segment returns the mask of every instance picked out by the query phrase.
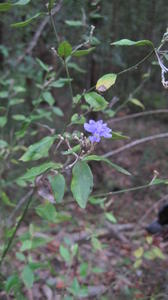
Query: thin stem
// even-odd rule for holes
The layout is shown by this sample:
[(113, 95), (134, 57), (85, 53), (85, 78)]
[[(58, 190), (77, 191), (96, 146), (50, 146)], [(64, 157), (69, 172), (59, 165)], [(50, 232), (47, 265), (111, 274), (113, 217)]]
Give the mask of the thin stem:
[(109, 124), (117, 122), (125, 121), (125, 120), (141, 117), (145, 117), (143, 116), (150, 115), (164, 113), (168, 113), (168, 109), (159, 109), (157, 110), (152, 110), (138, 113), (132, 114), (122, 117), (117, 117), (109, 120), (108, 123)]
[(14, 231), (7, 244), (7, 245), (4, 250), (1, 256), (0, 261), (0, 268), (2, 264), (11, 246), (13, 241), (20, 226), (22, 222), (23, 221), (26, 214), (33, 198), (31, 196), (27, 203), (24, 210), (22, 215), (17, 224)]
[(55, 25), (55, 23), (52, 15), (50, 12), (50, 17), (51, 21), (54, 31), (56, 39), (56, 42), (59, 43), (59, 39)]
[(111, 151), (103, 155), (103, 157), (108, 158), (106, 157), (110, 157), (114, 155), (122, 152), (126, 150), (136, 146), (142, 143), (143, 143), (157, 139), (164, 138), (168, 138), (168, 133), (159, 133), (161, 134), (157, 134), (155, 135), (149, 136), (136, 140), (121, 147), (117, 149)]
[(151, 49), (153, 50), (149, 52), (148, 55), (147, 54), (144, 58), (134, 65), (122, 71), (117, 74), (118, 76), (125, 73), (135, 69), (139, 67), (139, 65), (140, 65), (150, 57), (155, 51), (155, 49)]
[(145, 78), (140, 84), (139, 86), (135, 88), (135, 90), (131, 93), (130, 94), (126, 100), (116, 109), (115, 113), (118, 113), (122, 108), (126, 106), (127, 102), (128, 104), (129, 102), (133, 97), (144, 85), (148, 79), (149, 78)]
[(70, 93), (72, 101), (73, 104), (73, 92), (72, 87), (71, 80), (68, 67), (66, 60), (64, 60), (64, 63), (67, 77), (69, 86)]
[[(142, 189), (148, 188), (154, 186), (155, 184), (148, 183), (148, 184), (143, 185), (135, 187), (125, 189), (113, 192), (111, 192), (100, 194), (92, 195), (95, 197), (99, 197), (111, 195), (121, 194), (123, 193), (130, 192)], [(160, 184), (162, 184), (161, 182)]]

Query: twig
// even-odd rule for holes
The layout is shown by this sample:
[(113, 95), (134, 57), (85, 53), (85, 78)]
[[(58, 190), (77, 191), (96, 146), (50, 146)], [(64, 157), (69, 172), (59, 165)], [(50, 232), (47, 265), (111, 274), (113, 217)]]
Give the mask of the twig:
[(8, 226), (10, 226), (13, 220), (13, 219), (15, 216), (17, 212), (21, 207), (27, 200), (28, 198), (32, 196), (33, 192), (33, 189), (31, 189), (25, 196), (20, 199), (20, 200), (11, 214), (8, 219)]
[(73, 91), (72, 87), (71, 78), (69, 72), (68, 65), (66, 61), (67, 60), (64, 60), (64, 64), (67, 77), (68, 81), (69, 89), (71, 97), (71, 100), (73, 104)]
[[(50, 20), (50, 16), (47, 16), (40, 24), (37, 29), (32, 39), (24, 53), (24, 54), (19, 57), (16, 62), (16, 66), (24, 60), (25, 56), (26, 55), (30, 55), (35, 47), (36, 47), (38, 41), (40, 37), (44, 30), (44, 29), (49, 22)], [(58, 4), (56, 6), (52, 11), (52, 16), (56, 14), (61, 8), (61, 7), (63, 0), (60, 0)]]
[(124, 151), (140, 144), (143, 143), (153, 140), (162, 138), (166, 138), (168, 137), (168, 133), (160, 133), (162, 134), (158, 134), (150, 136), (140, 139), (136, 140), (121, 147), (115, 150), (113, 150), (109, 152), (102, 156), (104, 157), (106, 157), (104, 158), (110, 157), (116, 154), (120, 153)]
[[(149, 183), (144, 185), (138, 186), (137, 186), (130, 188), (123, 189), (118, 191), (110, 192), (103, 193), (99, 194), (93, 194), (94, 197), (102, 197), (110, 195), (116, 195), (128, 192), (131, 192), (147, 188), (149, 188), (155, 185), (156, 184), (152, 184), (152, 185)], [(162, 184), (161, 182), (160, 184)]]
[(27, 203), (24, 210), (22, 215), (19, 220), (12, 235), (9, 240), (6, 247), (5, 247), (0, 259), (0, 269), (1, 267), (3, 262), (9, 250), (16, 235), (17, 231), (19, 228), (22, 222), (23, 221), (26, 214), (33, 198), (31, 196)]
[(145, 61), (151, 56), (152, 56), (153, 53), (155, 53), (155, 49), (151, 49), (153, 50), (149, 52), (144, 58), (134, 65), (122, 71), (117, 74), (118, 76), (125, 73), (133, 70), (138, 68), (139, 66), (140, 65)]
[(139, 224), (143, 224), (142, 223), (148, 216), (156, 207), (157, 209), (159, 205), (167, 199), (168, 199), (168, 194), (164, 195), (161, 199), (158, 200), (160, 201), (155, 202), (146, 212), (138, 222), (135, 227), (135, 229), (137, 228)]
[(149, 115), (164, 113), (168, 113), (168, 109), (159, 109), (157, 110), (153, 110), (142, 112), (137, 113), (129, 115), (122, 117), (113, 118), (108, 121), (108, 124), (113, 123), (114, 123), (118, 122), (123, 121), (134, 118), (143, 117)]

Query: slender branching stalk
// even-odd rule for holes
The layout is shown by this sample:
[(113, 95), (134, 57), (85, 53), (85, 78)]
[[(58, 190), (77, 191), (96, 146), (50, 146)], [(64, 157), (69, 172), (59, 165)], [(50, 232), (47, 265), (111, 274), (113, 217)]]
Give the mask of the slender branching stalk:
[(24, 219), (27, 212), (32, 201), (33, 197), (30, 197), (28, 201), (20, 218), (16, 226), (14, 231), (7, 244), (6, 247), (5, 247), (0, 259), (0, 269), (1, 267), (3, 262), (7, 254), (8, 253), (13, 242), (17, 232), (20, 226)]

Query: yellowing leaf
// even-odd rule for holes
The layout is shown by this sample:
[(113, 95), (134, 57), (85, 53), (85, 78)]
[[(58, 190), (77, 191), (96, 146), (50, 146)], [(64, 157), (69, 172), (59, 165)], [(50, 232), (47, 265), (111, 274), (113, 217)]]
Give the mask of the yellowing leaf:
[(163, 253), (160, 248), (156, 247), (155, 246), (152, 250), (152, 251), (155, 255), (157, 257), (161, 259), (165, 259), (165, 255)]
[(144, 251), (143, 247), (140, 247), (133, 252), (135, 253), (133, 253), (136, 258), (141, 258), (144, 252)]
[(139, 268), (140, 267), (142, 263), (142, 259), (140, 259), (136, 260), (136, 261), (133, 266), (135, 267), (133, 268)]
[(133, 103), (133, 104), (142, 108), (142, 109), (146, 109), (145, 108), (142, 102), (139, 100), (135, 98), (131, 99), (130, 98), (129, 102)]
[(117, 76), (117, 75), (113, 73), (108, 73), (110, 74), (107, 74), (101, 77), (97, 82), (96, 86), (96, 90), (100, 92), (104, 92), (109, 89), (113, 84), (114, 86)]
[(153, 240), (154, 239), (150, 236), (148, 236), (147, 235), (146, 240), (148, 244), (152, 244)]

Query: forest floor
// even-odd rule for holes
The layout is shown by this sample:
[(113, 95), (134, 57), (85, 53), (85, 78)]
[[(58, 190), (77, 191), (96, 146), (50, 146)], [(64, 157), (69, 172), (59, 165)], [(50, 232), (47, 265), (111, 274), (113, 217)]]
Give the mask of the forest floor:
[[(160, 205), (166, 201), (166, 186), (154, 186), (149, 188), (121, 194), (109, 195), (103, 205), (88, 204), (86, 210), (82, 210), (74, 203), (68, 194), (66, 199), (67, 203), (63, 210), (71, 215), (72, 220), (58, 224), (47, 224), (38, 235), (52, 240), (41, 248), (34, 249), (31, 253), (33, 261), (44, 265), (35, 271), (36, 281), (32, 289), (25, 290), (28, 300), (38, 300), (87, 299), (114, 300), (132, 300), (139, 299), (143, 300), (168, 299), (167, 279), (168, 275), (168, 254), (166, 250), (168, 243), (162, 236), (150, 237), (146, 234), (145, 226), (155, 219)], [(122, 189), (146, 184), (152, 180), (154, 169), (159, 173), (158, 178), (166, 178), (168, 165), (167, 156), (167, 139), (155, 139), (149, 142), (138, 145), (113, 156), (109, 157), (112, 161), (128, 170), (133, 176), (122, 175), (104, 164), (93, 163), (96, 187), (100, 192), (118, 191)], [(166, 132), (167, 122), (164, 117), (156, 116), (127, 120), (110, 125), (114, 131), (120, 131), (132, 139), (124, 141), (104, 142), (97, 151), (104, 154), (133, 140), (160, 133)], [(29, 222), (30, 218), (40, 229), (40, 218), (31, 214), (31, 209), (24, 224), (17, 233), (18, 238), (29, 230)], [(104, 218), (104, 212), (112, 212), (117, 220), (116, 225)], [(13, 259), (12, 268), (20, 272), (23, 264), (21, 260)], [(72, 256), (68, 258), (65, 252), (65, 260), (60, 254), (60, 245), (68, 249)], [(73, 254), (72, 245), (78, 244), (77, 254)], [(0, 299), (13, 299), (12, 295), (5, 298), (2, 292)], [(12, 254), (20, 248), (19, 240)], [(47, 268), (44, 267), (47, 262)]]

